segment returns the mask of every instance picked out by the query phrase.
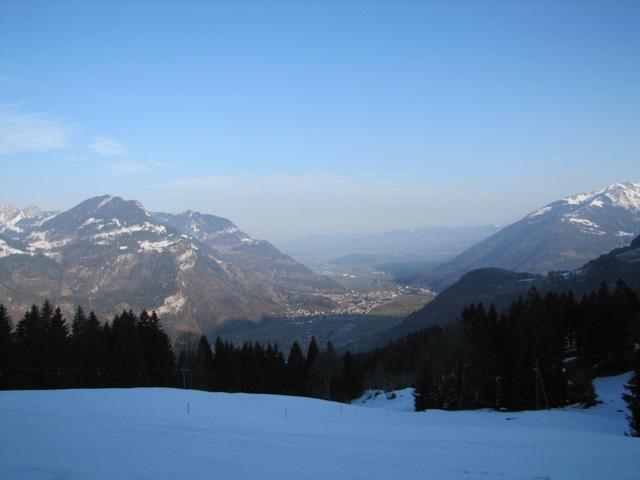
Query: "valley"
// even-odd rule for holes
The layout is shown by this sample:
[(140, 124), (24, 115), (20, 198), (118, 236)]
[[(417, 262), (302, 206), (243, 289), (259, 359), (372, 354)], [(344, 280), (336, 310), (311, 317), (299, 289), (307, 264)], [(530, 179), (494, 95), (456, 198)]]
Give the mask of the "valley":
[(303, 306), (292, 307), (279, 317), (265, 317), (260, 323), (244, 322), (232, 322), (213, 329), (211, 337), (219, 335), (236, 344), (247, 342), (267, 342), (276, 343), (286, 352), (295, 340), (305, 347), (312, 336), (323, 346), (330, 341), (336, 349), (345, 348), (362, 340), (386, 331), (397, 325), (409, 314), (418, 310), (434, 298), (435, 294), (426, 288), (388, 285), (388, 289), (370, 290), (350, 290), (343, 293), (325, 295), (332, 305), (327, 309), (318, 308), (310, 309)]

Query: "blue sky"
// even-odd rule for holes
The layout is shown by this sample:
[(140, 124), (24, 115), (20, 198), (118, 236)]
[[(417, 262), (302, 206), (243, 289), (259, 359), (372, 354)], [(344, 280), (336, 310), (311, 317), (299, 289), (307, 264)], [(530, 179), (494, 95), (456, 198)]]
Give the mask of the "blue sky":
[(314, 2), (10, 1), (0, 1), (0, 200), (22, 207), (33, 204), (49, 209), (65, 209), (90, 196), (110, 193), (140, 200), (150, 209), (176, 212), (189, 208), (229, 217), (254, 237), (281, 240), (311, 233), (371, 232), (416, 226), (507, 223), (554, 199), (619, 181), (640, 179), (640, 1), (555, 2)]

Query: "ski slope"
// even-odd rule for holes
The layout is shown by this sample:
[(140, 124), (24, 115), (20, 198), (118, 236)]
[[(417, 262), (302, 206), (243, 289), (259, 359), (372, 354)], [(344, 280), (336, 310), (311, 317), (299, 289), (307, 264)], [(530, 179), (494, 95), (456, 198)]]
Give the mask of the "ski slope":
[[(387, 479), (391, 478), (458, 479), (639, 479), (640, 465), (640, 439), (625, 437), (626, 424), (618, 398), (629, 375), (597, 380), (596, 387), (604, 403), (589, 410), (571, 408), (549, 411), (501, 413), (486, 410), (459, 412), (430, 411), (421, 413), (402, 411), (398, 400), (394, 408), (385, 408), (381, 401), (376, 405), (347, 405), (306, 398), (265, 395), (211, 393), (172, 389), (121, 389), (0, 392), (0, 477), (4, 479), (265, 479)], [(404, 395), (405, 402), (407, 407), (411, 395)]]

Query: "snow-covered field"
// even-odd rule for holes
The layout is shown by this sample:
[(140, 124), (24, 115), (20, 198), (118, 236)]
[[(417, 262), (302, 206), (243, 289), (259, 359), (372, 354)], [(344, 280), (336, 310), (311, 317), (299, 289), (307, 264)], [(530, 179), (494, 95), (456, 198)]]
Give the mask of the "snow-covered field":
[(572, 409), (514, 413), (500, 413), (488, 411), (456, 412), (432, 411), (421, 413), (405, 412), (411, 401), (410, 391), (405, 389), (401, 398), (348, 405), (303, 398), (264, 395), (226, 394), (170, 389), (121, 389), (0, 392), (0, 477), (4, 479), (132, 479), (369, 479), (410, 478), (433, 479), (640, 479), (640, 439), (623, 436), (626, 425), (619, 396), (628, 375), (597, 380), (596, 388), (604, 403), (590, 410)]

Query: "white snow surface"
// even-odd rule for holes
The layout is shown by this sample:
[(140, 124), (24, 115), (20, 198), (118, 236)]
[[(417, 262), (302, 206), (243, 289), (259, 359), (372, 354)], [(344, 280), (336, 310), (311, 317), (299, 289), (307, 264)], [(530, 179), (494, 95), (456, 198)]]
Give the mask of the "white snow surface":
[(96, 211), (100, 209), (105, 205), (112, 201), (113, 199), (113, 197), (109, 195), (108, 195), (97, 205), (96, 210)]
[(606, 203), (628, 210), (635, 211), (640, 211), (640, 182), (622, 182), (613, 184), (602, 189), (586, 193), (582, 193), (562, 199), (567, 205), (582, 205), (588, 202), (590, 206), (601, 207)]
[(176, 294), (166, 297), (162, 306), (158, 307), (156, 310), (160, 315), (177, 313), (183, 309), (186, 304), (187, 298), (180, 292), (176, 293)]
[(9, 246), (4, 240), (0, 238), (0, 258), (3, 257), (11, 255), (17, 255), (28, 254), (25, 251)]
[(589, 227), (594, 228), (599, 228), (599, 227), (596, 223), (589, 221), (591, 220), (580, 218), (581, 217), (567, 216), (569, 217), (565, 217), (569, 220), (569, 222)]
[(534, 217), (543, 215), (546, 213), (547, 213), (552, 210), (552, 207), (551, 206), (547, 206), (542, 208), (541, 208), (535, 212), (528, 215), (529, 218), (533, 218)]
[(166, 227), (148, 222), (144, 222), (143, 224), (136, 224), (124, 227), (121, 227), (118, 219), (112, 219), (113, 223), (120, 227), (115, 229), (102, 233), (96, 234), (92, 237), (95, 239), (103, 239), (117, 237), (123, 235), (129, 235), (138, 232), (144, 231), (158, 234), (162, 234), (166, 233)]
[(299, 397), (198, 392), (190, 390), (152, 388), (0, 392), (0, 471), (6, 479), (214, 479), (387, 479), (391, 478), (462, 479), (598, 479), (637, 480), (640, 469), (640, 439), (623, 436), (626, 426), (623, 414), (619, 413), (621, 386), (629, 377), (625, 375), (596, 381), (596, 388), (606, 403), (588, 410), (572, 408), (547, 411), (502, 413), (485, 410), (450, 412), (436, 410), (418, 413), (382, 408), (367, 408)]
[(387, 392), (382, 390), (371, 389), (366, 391), (361, 397), (352, 401), (351, 404), (369, 408), (382, 408), (390, 410), (399, 411), (410, 412), (414, 411), (414, 398), (413, 396), (414, 388), (409, 387), (404, 389)]
[(175, 241), (168, 239), (153, 242), (151, 241), (142, 241), (138, 242), (139, 248), (140, 246), (140, 251), (150, 251), (163, 252), (167, 248), (175, 244)]

